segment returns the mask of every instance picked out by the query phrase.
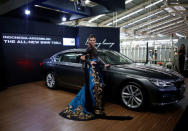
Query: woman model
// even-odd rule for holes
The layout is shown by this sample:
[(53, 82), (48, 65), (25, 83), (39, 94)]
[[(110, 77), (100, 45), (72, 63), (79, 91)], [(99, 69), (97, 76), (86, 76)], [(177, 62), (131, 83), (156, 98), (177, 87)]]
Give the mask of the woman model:
[[(94, 35), (90, 35), (89, 38), (89, 42), (88, 47), (85, 53), (84, 54), (80, 59), (84, 61), (87, 64), (85, 69), (85, 80), (86, 86), (85, 84), (77, 95), (68, 105), (64, 110), (64, 111), (60, 113), (60, 115), (66, 118), (76, 120), (89, 120), (93, 119), (97, 117), (100, 117), (105, 115), (103, 111), (103, 100), (102, 102), (103, 94), (103, 89), (104, 85), (101, 72), (100, 73), (99, 61), (97, 53), (97, 50), (95, 46), (96, 39)], [(89, 67), (87, 70), (87, 65), (89, 65)]]
[(183, 74), (185, 61), (185, 45), (183, 44), (181, 44), (178, 54), (179, 54), (179, 71), (182, 75)]

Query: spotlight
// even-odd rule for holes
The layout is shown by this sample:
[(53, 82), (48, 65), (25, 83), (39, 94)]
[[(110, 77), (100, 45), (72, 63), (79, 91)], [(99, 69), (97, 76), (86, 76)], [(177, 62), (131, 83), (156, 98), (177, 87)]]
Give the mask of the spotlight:
[(30, 10), (26, 9), (25, 11), (25, 15), (30, 15), (31, 11), (30, 13)]
[(68, 19), (66, 17), (62, 17), (62, 21), (66, 21)]
[(90, 2), (90, 0), (85, 0), (85, 4), (89, 4)]

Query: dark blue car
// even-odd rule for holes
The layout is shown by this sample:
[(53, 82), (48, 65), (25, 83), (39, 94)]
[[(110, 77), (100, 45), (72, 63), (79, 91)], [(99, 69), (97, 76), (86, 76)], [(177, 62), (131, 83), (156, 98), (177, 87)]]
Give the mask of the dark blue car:
[[(98, 50), (98, 53), (101, 64), (105, 86), (104, 92), (106, 97), (115, 98), (119, 98), (126, 107), (130, 109), (138, 110), (142, 109), (148, 105), (163, 105), (175, 103), (181, 100), (184, 96), (185, 88), (184, 77), (175, 71), (159, 66), (144, 64), (137, 64), (122, 54), (115, 51), (105, 50)], [(86, 49), (71, 49), (69, 50), (63, 51), (55, 54), (48, 59), (44, 60), (41, 66), (41, 71), (45, 77), (47, 88), (54, 89), (58, 87), (74, 88), (79, 90), (84, 84), (84, 71), (83, 66), (80, 60), (80, 57)], [(110, 67), (102, 66), (105, 64), (110, 64)]]

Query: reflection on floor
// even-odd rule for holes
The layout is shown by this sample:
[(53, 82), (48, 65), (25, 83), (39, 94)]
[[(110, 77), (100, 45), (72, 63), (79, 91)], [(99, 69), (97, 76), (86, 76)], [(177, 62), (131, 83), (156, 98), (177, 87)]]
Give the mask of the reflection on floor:
[[(58, 115), (60, 111), (73, 99), (76, 94), (63, 90), (51, 90), (45, 87), (44, 82), (36, 82), (19, 85), (10, 87), (5, 90), (0, 92), (0, 104), (1, 102), (0, 111), (0, 131), (79, 131), (101, 131), (110, 130), (115, 131), (120, 130), (125, 131), (146, 131), (150, 130), (155, 131), (172, 131), (180, 118), (185, 109), (188, 104), (188, 90), (186, 90), (185, 97), (180, 103), (171, 106), (163, 107), (156, 107), (148, 111), (142, 112), (137, 112), (125, 109), (123, 106), (106, 102), (105, 107), (105, 111), (107, 115), (117, 115), (122, 116), (129, 115), (133, 117), (133, 120), (125, 121), (109, 120), (105, 120), (99, 119), (88, 121), (74, 121), (65, 119)], [(188, 78), (185, 79), (188, 88)]]
[(174, 131), (188, 131), (188, 127), (187, 123), (188, 119), (188, 106), (187, 106), (181, 117), (177, 123), (174, 129)]

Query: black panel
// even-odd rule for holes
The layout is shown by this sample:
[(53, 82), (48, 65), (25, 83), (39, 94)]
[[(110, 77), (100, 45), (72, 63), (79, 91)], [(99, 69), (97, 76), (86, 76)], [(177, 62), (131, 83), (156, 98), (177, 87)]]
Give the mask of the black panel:
[(116, 11), (125, 10), (125, 0), (90, 0), (94, 2), (95, 2), (104, 6), (109, 10), (112, 11)]
[(104, 43), (99, 46), (99, 48), (104, 49), (111, 49), (119, 52), (120, 50), (120, 32), (119, 28), (108, 28), (92, 27), (80, 27), (79, 30), (80, 44), (80, 48), (85, 48), (87, 47), (86, 42), (90, 34), (94, 34), (96, 37), (96, 43)]
[(78, 7), (79, 5), (75, 2), (76, 3), (69, 1), (71, 0), (49, 0), (45, 2), (43, 2), (43, 6), (44, 5), (51, 7), (55, 7), (56, 9), (60, 9), (67, 12), (72, 14), (76, 14), (86, 16), (90, 16), (90, 8), (88, 7), (83, 7), (83, 9), (80, 8), (79, 10)]

